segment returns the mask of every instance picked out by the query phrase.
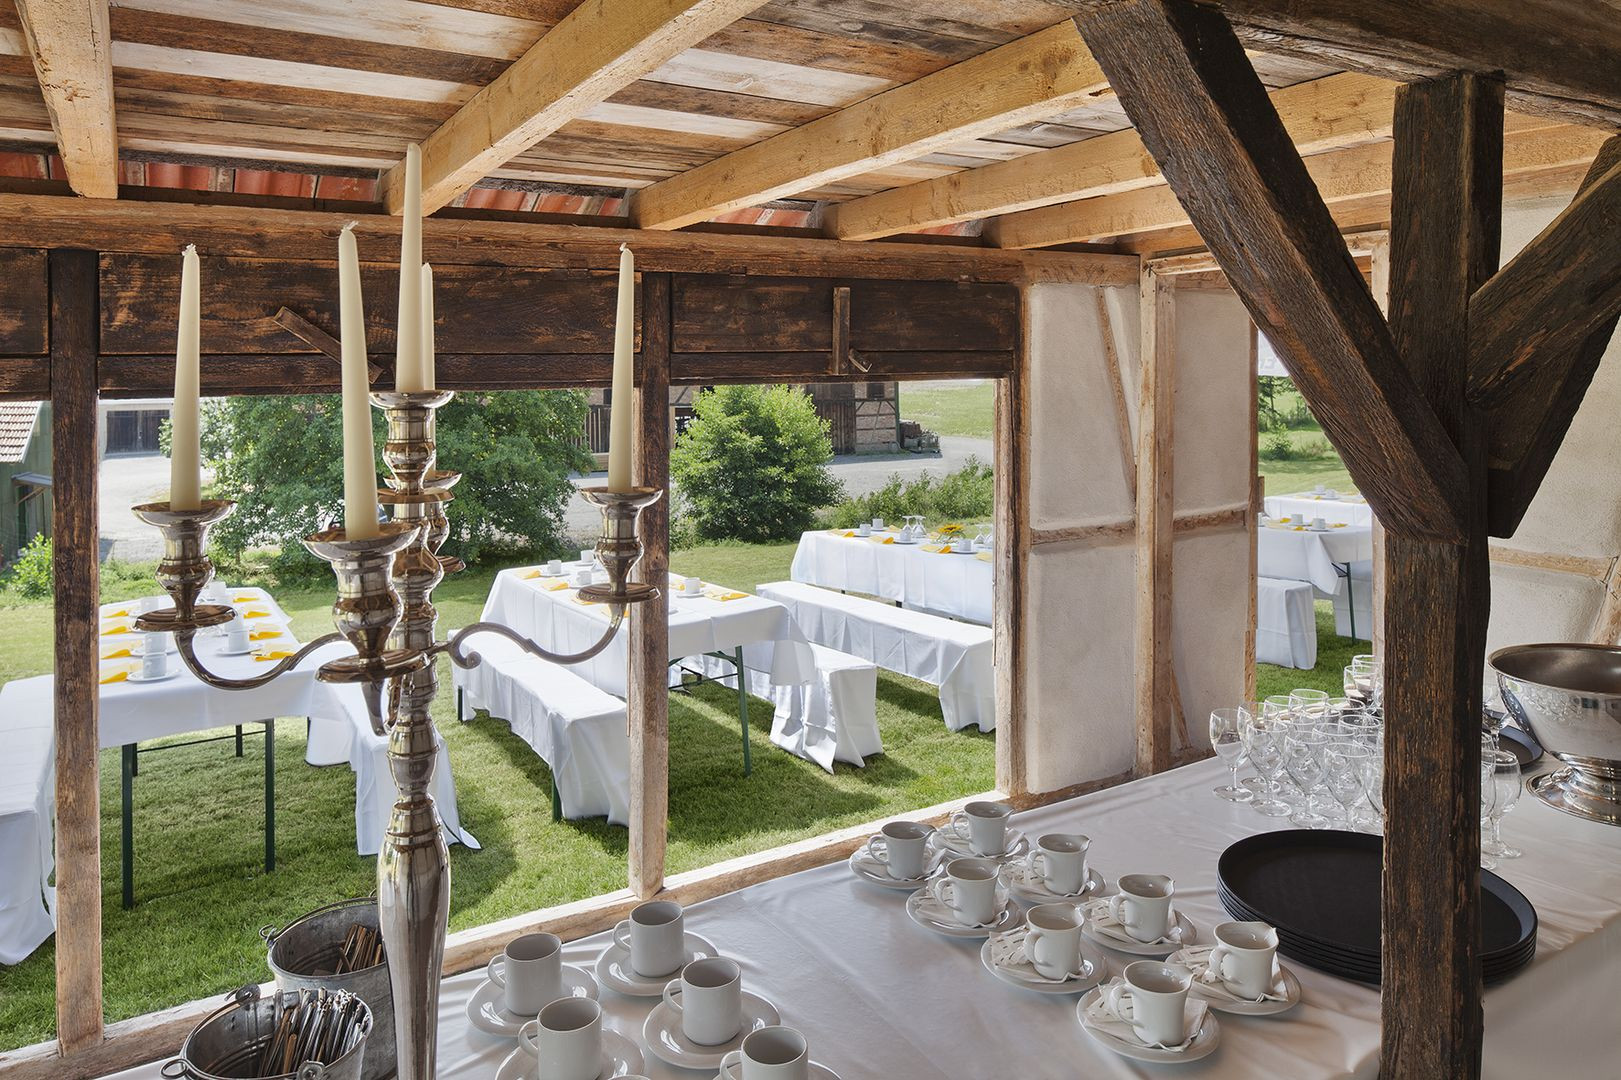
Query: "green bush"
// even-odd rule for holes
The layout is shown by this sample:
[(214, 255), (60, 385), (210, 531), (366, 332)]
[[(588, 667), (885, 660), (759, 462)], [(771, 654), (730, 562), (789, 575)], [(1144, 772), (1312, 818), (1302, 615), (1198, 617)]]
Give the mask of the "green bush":
[(938, 477), (926, 472), (910, 482), (894, 474), (884, 486), (868, 494), (844, 500), (828, 513), (828, 523), (831, 527), (848, 528), (878, 516), (894, 523), (911, 514), (922, 514), (930, 524), (989, 522), (994, 510), (994, 481), (991, 467), (970, 456), (960, 470)]
[(1291, 460), (1299, 456), (1291, 434), (1285, 427), (1268, 433), (1263, 439), (1259, 452), (1260, 457), (1267, 460), (1280, 461)]
[(19, 553), (6, 575), (6, 586), (22, 597), (33, 599), (42, 599), (52, 596), (54, 591), (53, 560), (53, 544), (50, 538), (43, 535), (36, 535)]
[(842, 488), (826, 466), (832, 455), (828, 423), (817, 415), (809, 395), (785, 386), (725, 386), (700, 393), (695, 403), (695, 418), (676, 440), (671, 456), (671, 472), (677, 494), (675, 534), (688, 543), (734, 539), (752, 543), (794, 538), (813, 524), (819, 511), (842, 496)]
[[(543, 556), (564, 552), (563, 512), (573, 493), (570, 472), (590, 469), (590, 459), (579, 446), (586, 410), (584, 393), (573, 391), (516, 391), (486, 394), (462, 393), (437, 412), (438, 463), (464, 475), (447, 510), (451, 529), (445, 550), (471, 563), (492, 552), (530, 551)], [(237, 500), (236, 512), (213, 529), (211, 536), (225, 560), (239, 561), (250, 548), (272, 548), (268, 570), (281, 578), (319, 573), (325, 566), (303, 548), (300, 539), (340, 517), (342, 510), (342, 442), (340, 398), (325, 396), (232, 397), (210, 404), (203, 416), (203, 455), (215, 472), (214, 495)], [(384, 425), (381, 411), (373, 410), (375, 446), (382, 449)]]

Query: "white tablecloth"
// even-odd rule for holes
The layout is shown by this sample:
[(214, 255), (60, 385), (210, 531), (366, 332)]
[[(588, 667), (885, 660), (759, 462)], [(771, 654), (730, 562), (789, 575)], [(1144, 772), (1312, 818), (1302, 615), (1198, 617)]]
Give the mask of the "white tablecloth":
[(924, 551), (920, 545), (884, 544), (880, 540), (836, 535), (822, 529), (803, 533), (791, 567), (791, 580), (849, 592), (860, 593), (902, 603), (905, 607), (960, 618), (987, 626), (993, 622), (992, 563), (970, 555)]
[(1318, 531), (1264, 523), (1258, 530), (1257, 563), (1259, 576), (1308, 581), (1326, 596), (1334, 596), (1341, 588), (1343, 583), (1335, 564), (1348, 564), (1371, 560), (1373, 552), (1372, 530), (1370, 526), (1346, 526)]
[[(980, 943), (948, 940), (912, 924), (904, 912), (905, 894), (856, 882), (842, 861), (723, 896), (690, 909), (687, 924), (742, 964), (745, 986), (778, 1004), (785, 1023), (805, 1031), (814, 1058), (849, 1080), (1071, 1080), (1075, 1078), (1187, 1076), (1236, 1080), (1374, 1077), (1379, 1043), (1378, 992), (1286, 960), (1302, 982), (1303, 1002), (1282, 1018), (1219, 1017), (1222, 1044), (1206, 1061), (1174, 1070), (1127, 1061), (1096, 1045), (1076, 1022), (1074, 997), (1050, 997), (1008, 987), (981, 968)], [(1535, 904), (1540, 916), (1538, 954), (1530, 968), (1485, 995), (1484, 1076), (1511, 1080), (1533, 1077), (1613, 1077), (1621, 1057), (1621, 1028), (1612, 1017), (1621, 979), (1621, 829), (1580, 821), (1527, 798), (1504, 822), (1505, 837), (1528, 852), (1501, 872)], [(1216, 896), (1215, 861), (1228, 843), (1276, 824), (1209, 794), (1226, 774), (1218, 761), (1211, 761), (1020, 815), (1013, 823), (1030, 833), (1079, 830), (1092, 837), (1092, 861), (1111, 883), (1123, 872), (1165, 872), (1176, 878), (1178, 904), (1207, 941), (1212, 925), (1227, 919)], [(479, 971), (448, 979), (441, 999), (440, 1080), (487, 1080), (514, 1044), (469, 1028), (464, 1007), (483, 976)], [(638, 1041), (652, 1002), (602, 992), (607, 1024)], [(564, 960), (588, 966), (606, 942), (603, 934), (567, 945)], [(654, 1080), (694, 1079), (702, 1074), (670, 1068), (650, 1056), (645, 1071)], [(156, 1080), (155, 1065), (119, 1074), (125, 1080)], [(1110, 953), (1110, 970), (1117, 974), (1126, 958)]]
[(54, 802), (54, 735), (51, 710), (16, 711), (0, 689), (0, 732), (5, 748), (0, 775), (0, 964), (17, 964), (27, 957), (54, 932), (54, 888), (49, 884), (54, 862), (51, 826)]
[[(676, 567), (670, 575), (669, 656), (671, 660), (754, 645), (773, 644), (770, 673), (773, 685), (801, 684), (814, 677), (814, 665), (805, 637), (782, 604), (754, 595), (728, 601), (680, 595), (676, 587), (681, 580)], [(482, 620), (504, 624), (550, 651), (563, 653), (582, 651), (597, 641), (609, 624), (607, 605), (577, 603), (575, 589), (547, 590), (539, 577), (525, 578), (533, 570), (509, 569), (497, 575), (483, 610)], [(623, 699), (627, 694), (628, 630), (616, 634), (609, 646), (590, 660), (569, 669), (595, 686)], [(474, 636), (468, 644), (475, 651), (494, 636)], [(596, 580), (606, 581), (600, 570)]]
[(1311, 492), (1268, 496), (1264, 500), (1265, 513), (1274, 518), (1303, 513), (1307, 524), (1315, 517), (1323, 517), (1328, 524), (1338, 522), (1371, 527), (1374, 519), (1372, 508), (1360, 495), (1354, 496), (1342, 495), (1336, 499), (1317, 495)]

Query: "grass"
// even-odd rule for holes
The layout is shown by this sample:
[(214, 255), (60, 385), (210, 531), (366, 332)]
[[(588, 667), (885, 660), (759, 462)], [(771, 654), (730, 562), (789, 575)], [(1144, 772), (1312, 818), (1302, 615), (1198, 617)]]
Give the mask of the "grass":
[(1295, 425), (1285, 432), (1293, 453), (1286, 458), (1268, 456), (1269, 443), (1275, 436), (1269, 432), (1262, 432), (1259, 437), (1260, 451), (1259, 470), (1265, 481), (1265, 493), (1272, 495), (1290, 494), (1313, 489), (1319, 484), (1342, 492), (1355, 491), (1356, 487), (1337, 452), (1328, 441), (1319, 424), (1310, 416), (1298, 391), (1289, 390), (1279, 395), (1276, 405), (1281, 414), (1296, 417)]
[(1318, 647), (1316, 667), (1309, 671), (1260, 663), (1256, 665), (1257, 698), (1263, 700), (1268, 696), (1287, 693), (1298, 688), (1322, 689), (1335, 697), (1343, 694), (1343, 669), (1349, 665), (1353, 655), (1372, 651), (1370, 642), (1338, 636), (1335, 631), (1332, 601), (1316, 601), (1315, 608)]
[(994, 399), (994, 385), (992, 380), (975, 380), (929, 381), (902, 383), (899, 390), (899, 411), (902, 419), (918, 422), (926, 429), (945, 436), (959, 436), (988, 439), (993, 437)]
[[(278, 869), (268, 877), (262, 872), (262, 737), (250, 738), (245, 758), (236, 759), (227, 742), (144, 755), (135, 788), (136, 908), (126, 913), (119, 905), (118, 752), (102, 754), (103, 932), (106, 1018), (118, 1020), (269, 978), (257, 927), (286, 921), (333, 899), (368, 894), (374, 887), (374, 860), (354, 853), (353, 775), (346, 767), (315, 769), (302, 763), (303, 725), (295, 720), (277, 725), (276, 754)], [(742, 778), (735, 692), (708, 685), (671, 698), (669, 871), (677, 872), (994, 786), (994, 736), (944, 730), (932, 687), (881, 672), (876, 709), (887, 752), (860, 769), (840, 764), (832, 776), (769, 745), (769, 703), (751, 698), (749, 722), (755, 774)], [(547, 768), (501, 721), (481, 715), (464, 725), (453, 722), (453, 696), (446, 691), (434, 711), (455, 763), (461, 820), (484, 844), (482, 852), (452, 847), (452, 930), (623, 887), (627, 831), (599, 820), (552, 822)], [(54, 1033), (52, 941), (21, 964), (0, 970), (0, 1050), (47, 1039)], [(705, 547), (673, 554), (675, 570), (745, 589), (786, 576), (794, 545)], [(0, 678), (17, 678), (50, 670), (50, 605), (18, 604), (0, 612)], [(476, 619), (495, 571), (481, 568), (449, 579), (436, 594), (444, 627)], [(302, 639), (329, 628), (330, 586), (314, 583), (274, 590)], [(150, 570), (105, 576), (104, 598), (118, 600), (151, 593)]]

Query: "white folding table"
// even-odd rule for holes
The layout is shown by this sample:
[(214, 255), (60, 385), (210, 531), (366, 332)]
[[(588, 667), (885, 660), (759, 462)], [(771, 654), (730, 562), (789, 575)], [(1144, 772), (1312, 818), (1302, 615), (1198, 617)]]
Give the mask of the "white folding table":
[(814, 530), (802, 534), (791, 568), (791, 580), (846, 592), (859, 593), (895, 602), (907, 608), (958, 618), (983, 625), (993, 624), (993, 566), (986, 553), (927, 550), (925, 545), (895, 543), (895, 532), (885, 532), (875, 537), (845, 536), (849, 530)]

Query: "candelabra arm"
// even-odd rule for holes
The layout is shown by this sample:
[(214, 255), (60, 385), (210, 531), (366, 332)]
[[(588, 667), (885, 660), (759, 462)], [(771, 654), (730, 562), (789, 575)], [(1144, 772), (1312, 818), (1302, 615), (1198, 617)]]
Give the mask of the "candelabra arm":
[(246, 679), (224, 677), (209, 671), (195, 654), (193, 642), (195, 632), (175, 631), (177, 649), (186, 667), (203, 683), (216, 689), (236, 691), (255, 689), (264, 686), (291, 669), (317, 649), (344, 640), (343, 636), (337, 633), (328, 634), (309, 642), (292, 655), (284, 658), (261, 674)]
[(623, 623), (626, 606), (614, 603), (611, 607), (610, 621), (601, 638), (589, 648), (575, 654), (559, 654), (548, 651), (505, 625), (491, 622), (477, 622), (462, 628), (449, 638), (440, 648), (447, 652), (453, 662), (464, 668), (470, 668), (481, 663), (481, 655), (475, 651), (464, 651), (463, 643), (471, 635), (482, 632), (497, 634), (519, 645), (525, 652), (552, 663), (565, 666), (581, 663), (596, 656), (608, 646)]

